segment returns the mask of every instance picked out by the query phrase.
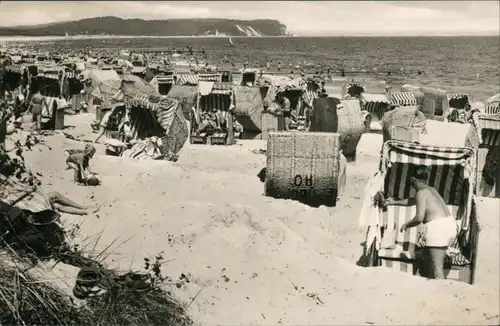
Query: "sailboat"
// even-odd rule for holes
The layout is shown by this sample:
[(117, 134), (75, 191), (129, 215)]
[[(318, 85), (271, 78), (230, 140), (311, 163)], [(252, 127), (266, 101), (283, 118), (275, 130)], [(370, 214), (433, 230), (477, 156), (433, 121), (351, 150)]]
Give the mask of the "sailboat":
[(228, 35), (228, 40), (231, 46), (234, 47), (234, 44), (230, 35)]

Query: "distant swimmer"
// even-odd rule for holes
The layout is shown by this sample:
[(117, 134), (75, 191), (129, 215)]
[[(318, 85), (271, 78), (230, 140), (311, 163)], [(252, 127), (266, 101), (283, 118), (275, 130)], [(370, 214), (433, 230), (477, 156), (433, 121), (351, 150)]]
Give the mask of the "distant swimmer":
[(479, 79), (480, 78), (480, 74), (478, 73), (477, 72), (476, 78)]

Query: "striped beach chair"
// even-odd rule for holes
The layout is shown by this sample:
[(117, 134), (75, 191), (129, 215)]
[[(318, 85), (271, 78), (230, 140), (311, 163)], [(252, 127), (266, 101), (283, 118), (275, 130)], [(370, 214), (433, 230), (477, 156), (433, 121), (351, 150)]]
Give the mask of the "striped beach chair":
[(390, 102), (385, 94), (372, 94), (362, 93), (361, 97), (361, 101), (363, 109), (368, 112), (371, 116), (371, 121), (380, 121), (388, 108)]
[(417, 100), (414, 94), (410, 92), (395, 92), (391, 94), (391, 103), (396, 106), (416, 106), (417, 104)]
[(476, 151), (476, 165), (475, 188), (476, 194), (485, 197), (500, 197), (500, 181), (497, 176), (493, 183), (485, 181), (485, 176), (491, 174), (493, 168), (500, 163), (500, 115), (496, 114), (478, 114), (473, 116), (473, 122), (470, 127), (467, 141)]
[[(392, 140), (384, 143), (381, 167), (381, 171), (385, 174), (384, 191), (386, 197), (401, 198), (414, 198), (414, 190), (411, 186), (409, 172), (412, 167), (418, 165), (426, 165), (430, 171), (429, 184), (439, 191), (456, 221), (458, 233), (455, 243), (449, 249), (445, 263), (445, 273), (449, 279), (472, 283), (477, 249), (477, 238), (479, 227), (475, 213), (472, 191), (475, 166), (473, 149), (469, 148), (441, 147)], [(389, 268), (414, 275), (428, 275), (425, 269), (422, 240), (423, 234), (423, 226), (412, 228), (405, 232), (399, 232), (401, 225), (411, 220), (416, 214), (416, 206), (388, 206), (383, 215), (381, 244), (382, 248), (377, 251), (377, 265)]]
[(488, 114), (500, 114), (500, 93), (499, 93), (486, 100), (485, 107), (485, 113)]

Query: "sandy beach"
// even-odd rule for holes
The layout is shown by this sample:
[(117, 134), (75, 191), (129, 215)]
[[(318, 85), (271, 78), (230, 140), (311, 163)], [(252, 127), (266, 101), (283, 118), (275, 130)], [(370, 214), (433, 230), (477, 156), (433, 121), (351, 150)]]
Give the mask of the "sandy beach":
[[(356, 162), (349, 163), (347, 189), (336, 208), (311, 208), (294, 201), (273, 199), (263, 196), (263, 185), (256, 176), (265, 165), (266, 157), (257, 150), (266, 148), (265, 141), (239, 141), (237, 145), (228, 147), (186, 145), (179, 154), (181, 158), (176, 163), (161, 161), (135, 161), (104, 155), (104, 146), (100, 145), (92, 166), (104, 182), (100, 187), (83, 187), (72, 183), (72, 173), (65, 169), (64, 149), (83, 148), (85, 143), (67, 139), (61, 134), (45, 137), (45, 141), (53, 148), (38, 147), (25, 154), (29, 166), (36, 172), (41, 172), (45, 189), (58, 191), (83, 204), (103, 204), (98, 214), (81, 217), (64, 215), (64, 225), (81, 224), (80, 241), (89, 242), (87, 238), (102, 233), (96, 252), (117, 240), (105, 262), (110, 266), (125, 270), (143, 268), (144, 257), (152, 257), (162, 251), (165, 258), (164, 273), (176, 283), (184, 273), (190, 282), (183, 281), (170, 290), (187, 305), (193, 319), (203, 325), (289, 325), (432, 324), (499, 324), (499, 248), (498, 221), (499, 203), (498, 199), (483, 199), (485, 210), (479, 213), (482, 227), (476, 285), (445, 281), (436, 281), (410, 276), (384, 268), (365, 268), (355, 265), (362, 252), (363, 236), (358, 228), (358, 217), (365, 184), (376, 167), (377, 158), (370, 158), (369, 146), (364, 143), (367, 153)], [(66, 116), (66, 125), (74, 126), (66, 131), (79, 139), (94, 140), (90, 125), (94, 114), (83, 114), (76, 116)], [(70, 292), (76, 272), (74, 267), (58, 265), (55, 270), (59, 279), (53, 282)]]

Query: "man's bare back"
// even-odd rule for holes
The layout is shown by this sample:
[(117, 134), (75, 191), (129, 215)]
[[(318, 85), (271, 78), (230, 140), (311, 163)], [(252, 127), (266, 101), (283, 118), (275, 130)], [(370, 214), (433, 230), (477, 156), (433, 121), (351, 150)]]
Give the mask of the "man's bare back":
[(442, 197), (435, 188), (429, 186), (422, 189), (418, 190), (416, 195), (417, 207), (421, 208), (425, 210), (423, 223), (427, 223), (434, 220), (442, 218), (446, 218), (451, 215), (449, 210), (447, 206)]

